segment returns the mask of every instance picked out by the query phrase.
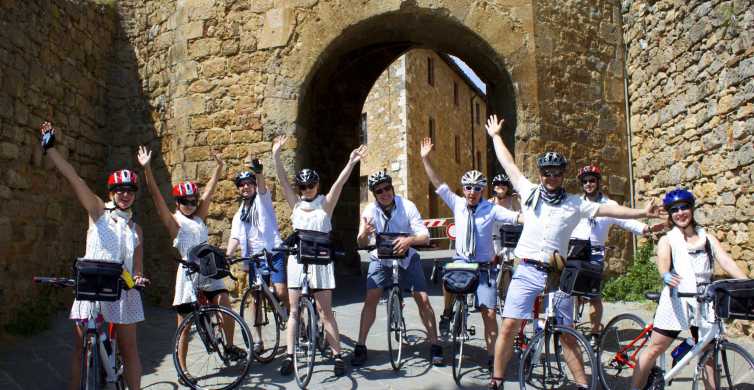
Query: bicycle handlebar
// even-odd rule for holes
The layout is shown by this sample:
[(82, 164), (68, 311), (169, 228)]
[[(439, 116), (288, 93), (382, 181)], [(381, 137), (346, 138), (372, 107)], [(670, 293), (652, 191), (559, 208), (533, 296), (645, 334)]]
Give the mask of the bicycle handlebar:
[[(36, 276), (32, 278), (33, 283), (37, 284), (41, 284), (50, 285), (54, 287), (59, 288), (75, 287), (76, 283), (74, 279), (62, 277), (44, 277)], [(141, 291), (146, 287), (146, 284), (136, 284), (131, 288)], [(126, 286), (125, 289), (129, 289)]]

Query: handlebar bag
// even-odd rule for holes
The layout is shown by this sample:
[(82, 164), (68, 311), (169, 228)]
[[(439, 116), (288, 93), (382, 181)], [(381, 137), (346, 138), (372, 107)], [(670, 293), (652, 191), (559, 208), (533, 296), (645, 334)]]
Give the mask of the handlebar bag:
[(376, 241), (377, 257), (380, 259), (385, 259), (402, 258), (406, 256), (407, 252), (402, 256), (396, 256), (393, 250), (394, 241), (396, 238), (409, 236), (408, 234), (402, 233), (392, 233), (384, 232), (382, 233), (377, 233), (375, 243)]
[(297, 230), (296, 232), (299, 239), (299, 263), (304, 264), (325, 265), (332, 262), (332, 242), (330, 233), (325, 233), (317, 231), (303, 230)]
[(601, 291), (603, 263), (590, 261), (574, 260), (569, 259), (567, 262), (560, 279), (560, 290), (568, 294), (575, 296), (583, 296), (596, 297), (600, 295)]
[(218, 248), (205, 243), (192, 247), (189, 251), (188, 257), (190, 262), (195, 263), (199, 265), (199, 274), (205, 277), (216, 279), (222, 279), (231, 275), (230, 268), (224, 253)]
[(569, 241), (568, 254), (566, 257), (567, 260), (576, 260), (589, 261), (591, 258), (591, 253), (592, 253), (590, 240), (572, 239)]
[(77, 300), (86, 301), (106, 301), (110, 302), (119, 300), (122, 288), (121, 276), (123, 268), (123, 263), (103, 260), (83, 259), (79, 259), (75, 262), (74, 271), (76, 285), (75, 292), (75, 296)]
[(500, 232), (501, 241), (502, 243), (502, 247), (509, 248), (515, 248), (520, 238), (523, 229), (523, 225), (506, 225), (501, 225)]
[[(451, 263), (446, 266), (443, 277), (443, 284), (446, 290), (447, 291), (454, 294), (467, 294), (476, 292), (480, 280), (478, 264), (461, 264)], [(476, 265), (476, 268), (467, 267)]]
[(730, 279), (714, 282), (710, 287), (714, 294), (714, 304), (717, 316), (724, 319), (754, 320), (754, 280), (746, 279)]

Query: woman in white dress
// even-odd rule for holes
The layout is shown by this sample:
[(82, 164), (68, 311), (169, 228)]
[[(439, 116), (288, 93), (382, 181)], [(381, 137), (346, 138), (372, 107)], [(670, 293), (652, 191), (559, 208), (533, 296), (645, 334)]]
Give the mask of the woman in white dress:
[[(707, 235), (704, 229), (697, 225), (693, 216), (695, 200), (692, 193), (684, 189), (675, 189), (666, 194), (662, 203), (668, 212), (669, 224), (673, 229), (659, 240), (657, 251), (657, 266), (665, 285), (655, 314), (653, 330), (649, 345), (639, 357), (632, 379), (632, 389), (642, 389), (658, 356), (665, 352), (681, 331), (689, 330), (694, 338), (698, 338), (698, 330), (702, 320), (699, 313), (695, 298), (680, 298), (671, 296), (671, 289), (685, 293), (696, 293), (700, 287), (711, 282), (715, 262), (727, 273), (736, 278), (747, 278), (713, 235)], [(707, 361), (707, 388), (714, 388), (711, 361)], [(692, 322), (690, 319), (689, 312), (694, 314)]]
[[(140, 146), (137, 156), (140, 164), (144, 167), (147, 185), (161, 221), (168, 230), (174, 246), (180, 253), (182, 259), (188, 262), (188, 253), (192, 247), (208, 241), (208, 230), (205, 222), (216, 186), (224, 167), (224, 162), (216, 152), (212, 156), (216, 163), (216, 167), (200, 198), (197, 185), (189, 181), (180, 182), (173, 187), (172, 194), (176, 203), (176, 211), (171, 213), (157, 185), (150, 165), (152, 154), (146, 147)], [(228, 291), (223, 280), (203, 277), (196, 275), (189, 277), (185, 265), (179, 264), (176, 275), (176, 284), (173, 305), (177, 313), (177, 324), (181, 323), (186, 315), (190, 314), (197, 299), (193, 282), (195, 282), (209, 302), (230, 308)], [(179, 362), (184, 368), (188, 344), (188, 328), (181, 336)], [(246, 356), (243, 350), (234, 345), (227, 351), (236, 359), (241, 359)], [(233, 321), (225, 321), (227, 338), (233, 343)], [(186, 373), (192, 383), (197, 381)]]
[[(123, 263), (124, 268), (133, 275), (135, 283), (141, 285), (148, 281), (142, 277), (143, 237), (141, 228), (131, 220), (131, 210), (138, 187), (138, 178), (135, 172), (126, 169), (115, 171), (108, 178), (109, 201), (105, 202), (92, 192), (75, 170), (55, 148), (55, 132), (60, 137), (60, 132), (52, 128), (51, 123), (45, 122), (41, 125), (42, 145), (46, 155), (72, 187), (77, 198), (89, 215), (89, 225), (87, 233), (85, 258)], [(120, 299), (114, 302), (100, 302), (101, 308), (105, 321), (115, 324), (117, 335), (117, 343), (124, 361), (125, 370), (124, 375), (128, 388), (139, 389), (142, 370), (137, 345), (136, 323), (143, 321), (144, 317), (141, 297), (137, 289), (123, 290)], [(75, 321), (75, 339), (72, 358), (70, 389), (78, 389), (80, 386), (82, 339), (85, 330), (80, 321), (88, 318), (92, 302), (86, 301), (74, 301), (69, 317)]]
[[(362, 145), (351, 152), (348, 162), (327, 194), (323, 195), (319, 193), (319, 175), (312, 169), (303, 169), (295, 177), (299, 192), (297, 194), (288, 182), (287, 175), (280, 158), (280, 150), (287, 140), (287, 136), (283, 135), (275, 139), (272, 149), (273, 160), (277, 176), (283, 189), (283, 193), (292, 211), (291, 221), (294, 229), (312, 230), (326, 233), (331, 231), (331, 217), (345, 183), (356, 165), (366, 154), (366, 146)], [(309, 281), (319, 313), (324, 325), (327, 340), (333, 352), (334, 358), (334, 375), (339, 376), (345, 375), (345, 364), (342, 358), (338, 327), (332, 309), (332, 291), (335, 287), (333, 263), (329, 264), (309, 266)], [(292, 350), (293, 345), (301, 283), (303, 265), (298, 264), (294, 256), (290, 256), (287, 263), (287, 273), (289, 300), (291, 311), (287, 325), (287, 355), (280, 369), (281, 375), (290, 375), (293, 370)]]

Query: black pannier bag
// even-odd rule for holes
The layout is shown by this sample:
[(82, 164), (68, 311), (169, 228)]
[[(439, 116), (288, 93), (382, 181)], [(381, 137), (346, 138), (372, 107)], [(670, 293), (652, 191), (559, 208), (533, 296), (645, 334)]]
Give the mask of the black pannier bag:
[(560, 290), (568, 294), (575, 296), (581, 296), (596, 297), (600, 295), (602, 278), (603, 262), (598, 262), (578, 260), (568, 260), (560, 278)]
[(231, 275), (229, 266), (224, 252), (218, 248), (205, 243), (194, 246), (190, 249), (188, 256), (190, 262), (195, 263), (199, 265), (199, 274), (202, 276), (214, 279), (222, 279), (230, 275)]
[(296, 234), (299, 240), (299, 260), (301, 264), (325, 265), (332, 263), (332, 242), (330, 233), (325, 233), (317, 231), (303, 230), (296, 230)]
[(395, 255), (393, 251), (394, 245), (394, 241), (396, 238), (409, 236), (405, 233), (394, 233), (384, 232), (382, 233), (377, 233), (375, 242), (377, 251), (377, 257), (380, 259), (385, 259), (404, 258), (408, 252), (404, 253), (404, 255), (399, 257)]
[(577, 260), (590, 261), (592, 252), (591, 249), (591, 244), (590, 240), (570, 239), (569, 244), (568, 250), (568, 254), (566, 257), (567, 260)]
[(523, 229), (523, 225), (511, 225), (505, 224), (500, 229), (500, 235), (501, 239), (502, 247), (509, 248), (515, 248), (520, 238)]
[(728, 279), (715, 282), (708, 288), (714, 293), (714, 297), (717, 316), (724, 319), (754, 320), (754, 280), (748, 279)]
[(446, 266), (443, 276), (443, 284), (447, 292), (454, 294), (467, 294), (476, 292), (480, 279), (478, 268), (478, 264), (461, 264), (451, 263)]
[(119, 300), (122, 287), (121, 276), (123, 268), (123, 263), (103, 260), (83, 259), (77, 259), (74, 266), (74, 272), (76, 283), (76, 287), (75, 296), (77, 300), (86, 301), (106, 301), (110, 302)]

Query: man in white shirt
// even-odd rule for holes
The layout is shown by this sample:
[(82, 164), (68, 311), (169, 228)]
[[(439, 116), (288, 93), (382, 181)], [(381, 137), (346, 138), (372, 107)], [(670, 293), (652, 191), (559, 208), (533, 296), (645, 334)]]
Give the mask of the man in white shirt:
[[(443, 364), (443, 355), (442, 348), (438, 342), (435, 315), (427, 294), (427, 286), (419, 254), (411, 246), (426, 245), (429, 241), (429, 234), (414, 203), (395, 194), (392, 184), (392, 178), (383, 171), (378, 171), (368, 177), (368, 188), (373, 194), (376, 201), (367, 205), (362, 213), (357, 240), (359, 247), (367, 246), (377, 233), (407, 233), (407, 236), (396, 238), (393, 243), (393, 251), (397, 255), (406, 257), (400, 262), (399, 279), (402, 287), (410, 287), (419, 310), (420, 317), (427, 331), (430, 347), (430, 358), (433, 365)], [(377, 248), (369, 253), (370, 262), (367, 277), (367, 292), (361, 316), (358, 340), (355, 346), (351, 365), (362, 366), (367, 359), (367, 349), (365, 344), (369, 331), (375, 320), (376, 308), (385, 288), (390, 288), (392, 283), (392, 262), (381, 262), (377, 256)]]
[[(636, 235), (644, 235), (654, 231), (660, 231), (665, 228), (665, 224), (661, 223), (651, 226), (634, 219), (621, 219), (609, 217), (583, 218), (578, 224), (571, 234), (571, 239), (590, 240), (591, 248), (591, 257), (590, 261), (598, 263), (604, 268), (605, 246), (611, 226), (615, 225)], [(582, 185), (584, 199), (599, 204), (618, 204), (610, 199), (600, 191), (601, 171), (599, 167), (592, 165), (588, 165), (579, 169), (577, 178)], [(601, 322), (603, 311), (601, 298), (597, 296), (588, 300), (591, 306), (590, 319), (593, 334), (592, 345), (594, 346), (596, 337), (601, 330)], [(572, 324), (573, 306), (573, 301), (562, 300), (562, 306), (557, 307), (563, 323)]]
[[(433, 145), (430, 138), (424, 138), (421, 145), (421, 156), (425, 170), (437, 193), (452, 211), (456, 226), (457, 241), (454, 262), (480, 263), (480, 282), (476, 292), (476, 301), (483, 320), (490, 367), (498, 329), (496, 316), (497, 294), (497, 269), (490, 264), (495, 256), (493, 244), (493, 231), (496, 223), (516, 224), (520, 214), (493, 204), (482, 197), (482, 191), (486, 189), (487, 181), (481, 172), (474, 170), (466, 172), (461, 179), (464, 197), (461, 197), (452, 192), (446, 183), (442, 181), (436, 173), (429, 158)], [(444, 290), (445, 307), (441, 320), (441, 329), (446, 328), (443, 324), (449, 322), (451, 301)]]
[[(260, 253), (263, 249), (270, 251), (282, 243), (279, 233), (274, 209), (270, 192), (266, 189), (265, 179), (262, 173), (262, 164), (255, 158), (251, 164), (252, 171), (244, 171), (236, 175), (234, 180), (241, 198), (241, 206), (233, 218), (230, 237), (228, 243), (226, 252), (227, 256), (232, 256), (240, 246), (242, 257), (249, 257), (254, 254)], [(288, 307), (285, 261), (283, 253), (276, 253), (272, 260), (273, 270), (269, 270), (266, 263), (262, 263), (262, 267), (254, 270), (263, 274), (270, 274), (270, 280), (281, 303)], [(263, 352), (263, 346), (261, 342), (260, 328), (256, 327), (252, 329), (255, 341), (254, 348), (257, 353)], [(249, 262), (244, 262), (244, 269), (247, 273), (250, 267)], [(254, 311), (253, 302), (250, 310)]]
[[(633, 209), (614, 204), (597, 204), (566, 193), (562, 186), (567, 160), (557, 152), (547, 152), (538, 158), (537, 163), (540, 173), (540, 184), (536, 185), (527, 180), (516, 165), (512, 156), (505, 146), (500, 135), (503, 121), (492, 115), (487, 122), (486, 128), (493, 141), (497, 158), (511, 179), (512, 183), (524, 202), (522, 208), (525, 222), (522, 234), (514, 253), (521, 261), (514, 275), (503, 312), (503, 321), (495, 348), (494, 370), (489, 388), (493, 389), (502, 388), (503, 375), (513, 349), (513, 339), (523, 320), (532, 318), (533, 305), (536, 298), (544, 289), (551, 259), (555, 253), (566, 254), (571, 233), (581, 219), (602, 216), (626, 219), (659, 216), (657, 209), (651, 201), (644, 209)], [(585, 388), (588, 382), (582, 362), (577, 359), (568, 359), (567, 364), (577, 386)], [(565, 356), (576, 356), (577, 348), (575, 341), (569, 337), (561, 337)]]

